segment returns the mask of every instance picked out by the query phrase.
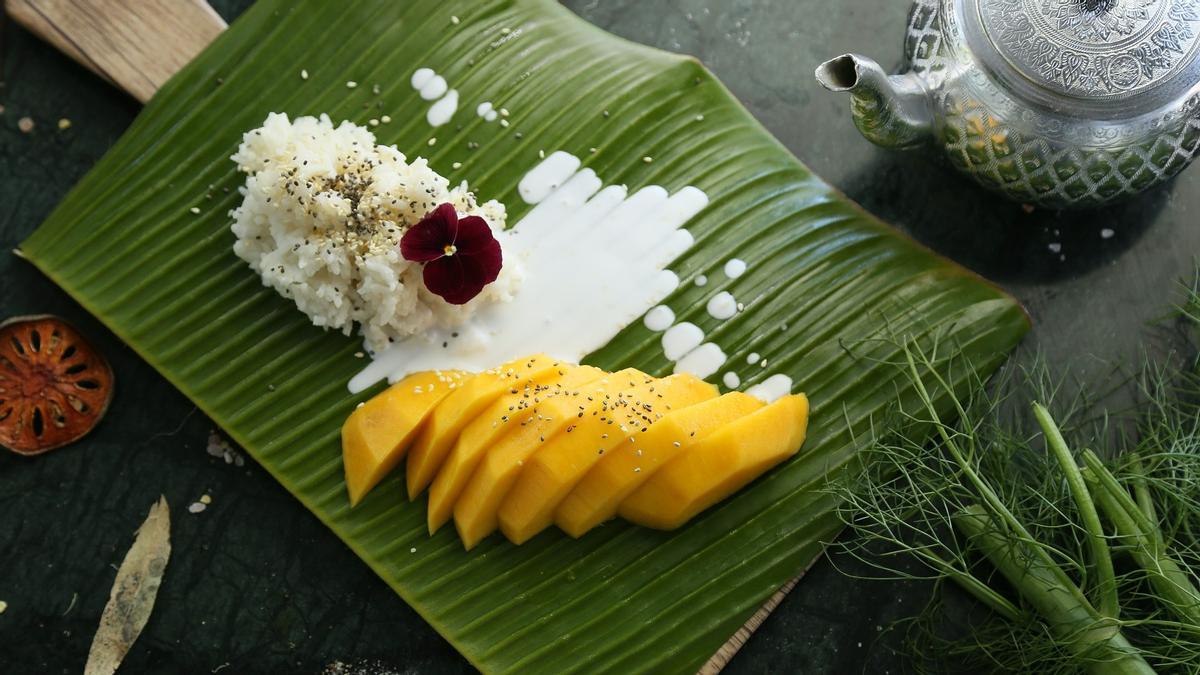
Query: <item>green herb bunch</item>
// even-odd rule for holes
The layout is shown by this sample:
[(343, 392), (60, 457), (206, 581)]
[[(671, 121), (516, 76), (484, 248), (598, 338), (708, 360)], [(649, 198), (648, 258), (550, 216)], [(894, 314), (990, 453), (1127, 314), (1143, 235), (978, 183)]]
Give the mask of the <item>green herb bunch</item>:
[[(1179, 372), (1148, 368), (1141, 381), (1142, 400), (1131, 429), (1123, 433), (1106, 413), (1095, 415), (1084, 394), (1068, 395), (1039, 365), (996, 387), (975, 386), (970, 398), (951, 396), (944, 363), (929, 350), (909, 345), (903, 366), (920, 394), (915, 409), (899, 411), (899, 423), (886, 425), (890, 432), (873, 434), (860, 456), (860, 468), (828, 488), (845, 503), (839, 512), (850, 531), (837, 545), (878, 572), (871, 578), (934, 579), (940, 588), (922, 614), (905, 622), (910, 661), (919, 672), (1091, 673), (1097, 675), (1200, 672), (1200, 593), (1195, 572), (1200, 570), (1200, 378), (1194, 365)], [(965, 624), (949, 618), (940, 585), (955, 583), (987, 609)], [(1200, 327), (1200, 302), (1193, 292), (1184, 315)], [(948, 634), (947, 623), (958, 623), (958, 635)], [(1106, 450), (1107, 462), (1088, 446)], [(1053, 414), (1037, 400), (1053, 403)]]

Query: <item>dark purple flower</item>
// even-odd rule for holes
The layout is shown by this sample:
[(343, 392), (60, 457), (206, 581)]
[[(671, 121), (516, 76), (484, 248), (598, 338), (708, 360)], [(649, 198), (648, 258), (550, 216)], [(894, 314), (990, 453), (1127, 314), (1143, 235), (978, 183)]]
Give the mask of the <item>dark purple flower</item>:
[(482, 217), (470, 216), (459, 219), (453, 204), (445, 203), (437, 207), (404, 233), (400, 243), (401, 254), (408, 261), (424, 263), (423, 280), (428, 289), (452, 304), (461, 305), (467, 303), (481, 292), (485, 286), (495, 281), (502, 267), (502, 251), (487, 222)]

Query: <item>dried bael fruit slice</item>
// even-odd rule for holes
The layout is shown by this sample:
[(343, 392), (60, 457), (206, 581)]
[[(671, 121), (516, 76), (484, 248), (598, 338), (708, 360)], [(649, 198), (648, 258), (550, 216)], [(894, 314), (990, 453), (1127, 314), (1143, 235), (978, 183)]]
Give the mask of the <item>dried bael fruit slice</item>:
[(113, 373), (105, 359), (72, 327), (56, 317), (42, 315), (13, 318), (0, 323), (0, 444), (21, 455), (35, 455), (72, 443), (90, 432), (105, 414), (113, 391)]

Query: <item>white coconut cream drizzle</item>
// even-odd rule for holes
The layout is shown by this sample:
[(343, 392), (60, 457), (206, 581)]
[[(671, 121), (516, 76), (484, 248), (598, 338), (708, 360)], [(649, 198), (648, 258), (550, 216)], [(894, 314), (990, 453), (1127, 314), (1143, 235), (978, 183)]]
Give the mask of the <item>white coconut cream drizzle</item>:
[(441, 75), (434, 75), (423, 84), (419, 89), (419, 95), (425, 100), (434, 100), (443, 96), (448, 91), (448, 83)]
[(769, 377), (765, 380), (747, 389), (746, 393), (769, 403), (791, 393), (793, 382), (789, 376), (782, 374), (776, 374)]
[(447, 80), (432, 69), (423, 67), (416, 70), (411, 77), (410, 83), (413, 89), (417, 91), (421, 98), (428, 101), (436, 101), (427, 112), (426, 118), (428, 123), (434, 127), (441, 126), (449, 122), (457, 111), (459, 100), (458, 90), (450, 89)]
[(420, 68), (413, 73), (410, 83), (412, 87), (417, 90), (421, 90), (429, 81), (433, 79), (436, 72), (429, 68)]
[(704, 331), (694, 324), (689, 322), (684, 322), (671, 327), (663, 334), (662, 343), (664, 354), (668, 360), (678, 361), (701, 344), (705, 336)]
[(735, 279), (740, 277), (746, 272), (747, 268), (746, 262), (740, 259), (735, 258), (726, 262), (724, 269), (725, 275), (730, 279)]
[(644, 324), (650, 331), (660, 332), (664, 331), (671, 327), (675, 320), (675, 315), (673, 311), (665, 305), (658, 305), (647, 312), (644, 318)]
[(493, 105), (490, 101), (486, 101), (479, 104), (476, 110), (477, 116), (483, 119), (487, 122), (491, 122), (497, 119), (498, 114)]
[(674, 373), (690, 373), (702, 379), (706, 379), (717, 372), (726, 361), (727, 357), (720, 347), (714, 343), (709, 342), (700, 345), (688, 353), (675, 363)]
[(431, 107), (427, 113), (427, 120), (430, 125), (436, 127), (441, 126), (449, 122), (457, 110), (459, 98), (458, 92), (452, 89), (447, 93)]
[(736, 300), (733, 295), (726, 291), (722, 291), (715, 295), (708, 301), (706, 309), (711, 316), (719, 320), (726, 320), (731, 318), (737, 314), (738, 309)]
[[(694, 241), (683, 226), (709, 203), (706, 194), (689, 186), (672, 195), (659, 186), (649, 186), (630, 195), (624, 186), (608, 186), (590, 169), (580, 170), (581, 160), (567, 153), (555, 152), (526, 174), (518, 186), (522, 198), (535, 206), (515, 227), (499, 236), (506, 264), (518, 265), (523, 278), (511, 302), (481, 307), (466, 325), (435, 331), (397, 343), (380, 353), (348, 383), (351, 392), (358, 392), (385, 378), (394, 381), (413, 371), (439, 369), (484, 370), (526, 354), (541, 352), (574, 362), (601, 347), (677, 288), (680, 280), (665, 268)], [(694, 359), (700, 369), (717, 360), (709, 348)]]

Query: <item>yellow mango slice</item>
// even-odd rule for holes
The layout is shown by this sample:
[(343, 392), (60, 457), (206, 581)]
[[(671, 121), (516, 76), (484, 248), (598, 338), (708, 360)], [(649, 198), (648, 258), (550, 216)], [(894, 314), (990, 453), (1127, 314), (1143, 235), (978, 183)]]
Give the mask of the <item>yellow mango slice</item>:
[(431, 371), (416, 373), (408, 376), (359, 406), (346, 420), (341, 431), (345, 477), (351, 505), (356, 505), (404, 456), (412, 439), (420, 429), (432, 409), (470, 375), (461, 371)]
[(586, 366), (564, 365), (541, 376), (529, 379), (523, 387), (510, 389), (464, 428), (453, 448), (440, 468), (430, 487), (427, 521), (431, 535), (451, 518), (455, 503), (479, 462), (480, 458), (504, 436), (528, 417), (535, 414), (543, 399), (603, 377), (605, 373), (597, 368)]
[(665, 464), (712, 432), (737, 419), (763, 408), (766, 404), (755, 397), (739, 392), (729, 392), (719, 397), (671, 412), (656, 422), (633, 444), (623, 444), (604, 454), (563, 500), (555, 512), (555, 524), (572, 537), (579, 537), (594, 527), (616, 515), (620, 504)]
[(662, 467), (619, 506), (619, 515), (632, 522), (657, 529), (675, 529), (709, 507), (732, 494), (774, 466), (796, 453), (805, 439), (809, 408), (808, 400), (802, 393), (784, 397), (757, 411), (744, 416), (711, 433)]
[(497, 368), (485, 371), (465, 382), (436, 406), (409, 451), (407, 463), (407, 486), (410, 499), (414, 499), (430, 483), (464, 427), (504, 393), (521, 388), (532, 378), (542, 377), (561, 368), (562, 363), (543, 354), (538, 354), (509, 362)]
[[(666, 378), (635, 381), (632, 386), (620, 391), (616, 402), (605, 401), (596, 415), (590, 411), (565, 432), (549, 439), (525, 464), (501, 505), (498, 515), (501, 530), (514, 545), (523, 543), (553, 523), (556, 508), (595, 463), (609, 453), (642, 455), (646, 440), (669, 413), (718, 397), (717, 388), (689, 374), (678, 374)], [(607, 423), (615, 418), (616, 427), (627, 431), (611, 433), (614, 426)]]
[[(569, 392), (543, 400), (527, 417), (486, 452), (454, 506), (455, 525), (466, 549), (469, 550), (498, 527), (498, 511), (503, 499), (517, 478), (526, 460), (540, 449), (547, 441), (601, 407), (602, 402), (616, 400), (619, 392), (650, 377), (634, 369), (627, 369), (601, 378)], [(612, 434), (624, 433), (614, 424)]]

